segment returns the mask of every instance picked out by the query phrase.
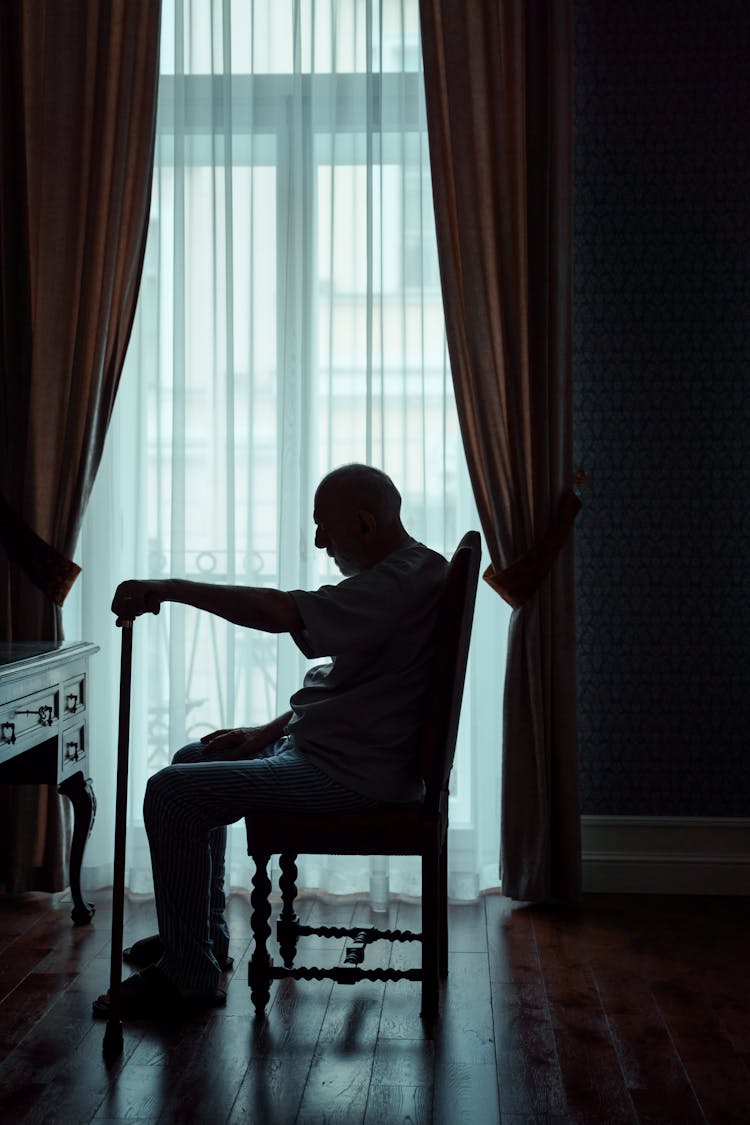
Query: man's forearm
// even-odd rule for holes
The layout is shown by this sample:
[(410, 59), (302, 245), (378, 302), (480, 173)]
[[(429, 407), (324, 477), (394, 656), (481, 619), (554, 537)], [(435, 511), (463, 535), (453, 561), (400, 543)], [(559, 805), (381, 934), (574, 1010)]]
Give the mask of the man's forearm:
[(169, 601), (189, 605), (221, 617), (235, 624), (271, 633), (294, 632), (303, 629), (303, 624), (295, 602), (289, 593), (273, 589), (258, 587), (226, 586), (171, 578), (162, 580), (131, 580), (121, 583), (116, 590), (112, 605), (113, 612), (123, 620), (151, 612), (158, 613), (161, 603)]
[(273, 742), (282, 737), (285, 728), (294, 713), (290, 710), (266, 724), (266, 729), (269, 735), (268, 742)]
[(225, 586), (179, 579), (164, 580), (165, 596), (161, 599), (189, 605), (221, 617), (238, 625), (273, 633), (291, 632), (303, 627), (294, 599), (287, 593), (279, 590), (259, 587)]

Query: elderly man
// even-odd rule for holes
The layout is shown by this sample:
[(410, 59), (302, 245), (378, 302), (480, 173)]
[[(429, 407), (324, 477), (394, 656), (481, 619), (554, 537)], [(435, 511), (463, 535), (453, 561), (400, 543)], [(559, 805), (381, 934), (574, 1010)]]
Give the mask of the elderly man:
[[(230, 967), (223, 886), (226, 826), (256, 811), (349, 811), (420, 798), (423, 787), (418, 771), (417, 735), (434, 645), (435, 615), (447, 571), (446, 559), (412, 539), (400, 521), (401, 498), (389, 476), (369, 466), (354, 464), (335, 469), (319, 484), (314, 501), (315, 545), (333, 557), (345, 580), (310, 592), (202, 584), (176, 579), (124, 582), (117, 588), (111, 609), (125, 619), (158, 610), (162, 602), (181, 602), (247, 627), (274, 633), (288, 632), (306, 657), (330, 658), (307, 671), (302, 687), (290, 698), (290, 711), (263, 726), (218, 731), (178, 751), (172, 763), (149, 780), (144, 801), (144, 817), (151, 853), (159, 934), (136, 943), (124, 956), (132, 964), (145, 967), (122, 984), (121, 1013), (124, 1018), (143, 1016), (176, 1005), (220, 1005), (227, 998), (219, 986), (222, 971)], [(108, 995), (94, 1001), (94, 1015), (108, 1015)]]

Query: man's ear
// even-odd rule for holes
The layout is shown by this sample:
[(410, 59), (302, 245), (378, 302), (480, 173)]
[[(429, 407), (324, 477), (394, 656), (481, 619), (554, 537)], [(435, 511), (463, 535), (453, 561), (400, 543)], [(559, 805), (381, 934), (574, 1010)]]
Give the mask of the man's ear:
[(373, 514), (367, 510), (363, 509), (357, 511), (357, 518), (360, 532), (363, 535), (373, 536), (375, 534), (377, 525), (376, 520)]

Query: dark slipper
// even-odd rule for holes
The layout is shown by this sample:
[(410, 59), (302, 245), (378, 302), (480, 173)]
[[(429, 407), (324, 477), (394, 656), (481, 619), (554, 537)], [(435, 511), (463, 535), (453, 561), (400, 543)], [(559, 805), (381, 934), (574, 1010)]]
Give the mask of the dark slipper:
[[(130, 947), (123, 950), (122, 958), (125, 963), (137, 968), (145, 968), (156, 963), (164, 955), (164, 947), (159, 935), (155, 934), (137, 941)], [(219, 960), (219, 964), (222, 972), (231, 972), (234, 966), (233, 958), (227, 957), (223, 961)]]
[[(227, 998), (225, 991), (219, 990), (209, 995), (183, 996), (172, 982), (155, 966), (151, 965), (141, 972), (135, 974), (121, 982), (120, 991), (119, 1016), (123, 1019), (139, 1019), (157, 1016), (167, 1018), (173, 1015), (182, 1015), (212, 1007), (225, 1006)], [(109, 993), (105, 993), (92, 1003), (92, 1013), (95, 1018), (109, 1018), (112, 1012)]]

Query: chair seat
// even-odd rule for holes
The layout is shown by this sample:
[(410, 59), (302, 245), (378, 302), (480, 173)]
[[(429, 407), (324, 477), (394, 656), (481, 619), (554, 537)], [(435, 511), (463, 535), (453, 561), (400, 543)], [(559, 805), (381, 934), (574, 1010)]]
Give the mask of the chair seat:
[(248, 853), (275, 854), (405, 855), (421, 855), (426, 848), (441, 848), (447, 826), (447, 818), (439, 814), (426, 814), (422, 802), (381, 806), (370, 810), (333, 814), (256, 814), (246, 819)]

